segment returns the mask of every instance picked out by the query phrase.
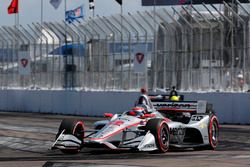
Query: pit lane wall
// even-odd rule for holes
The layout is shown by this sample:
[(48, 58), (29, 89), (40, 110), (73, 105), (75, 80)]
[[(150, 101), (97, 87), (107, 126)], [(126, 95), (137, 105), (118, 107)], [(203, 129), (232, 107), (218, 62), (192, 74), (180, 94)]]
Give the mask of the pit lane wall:
[[(101, 92), (85, 91), (63, 90), (0, 90), (0, 111), (9, 111), (32, 112), (79, 115), (90, 116), (102, 116), (104, 112), (116, 113), (120, 113), (131, 108), (139, 94), (138, 92)], [(247, 124), (250, 124), (250, 93), (183, 93), (186, 100), (206, 100), (212, 103), (219, 119), (220, 123)]]

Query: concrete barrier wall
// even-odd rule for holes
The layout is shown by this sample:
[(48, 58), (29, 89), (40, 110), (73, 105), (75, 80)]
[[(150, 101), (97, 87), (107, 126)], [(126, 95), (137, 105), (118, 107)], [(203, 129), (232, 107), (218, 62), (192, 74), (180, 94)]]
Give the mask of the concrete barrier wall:
[[(0, 110), (5, 111), (39, 112), (44, 113), (71, 114), (94, 116), (102, 116), (104, 112), (118, 113), (122, 112), (131, 108), (139, 94), (138, 92), (86, 92), (80, 91), (60, 90), (56, 91), (44, 90), (0, 90)], [(221, 123), (248, 124), (250, 124), (250, 94), (246, 93), (183, 93), (186, 100), (206, 100), (213, 104), (217, 115)]]

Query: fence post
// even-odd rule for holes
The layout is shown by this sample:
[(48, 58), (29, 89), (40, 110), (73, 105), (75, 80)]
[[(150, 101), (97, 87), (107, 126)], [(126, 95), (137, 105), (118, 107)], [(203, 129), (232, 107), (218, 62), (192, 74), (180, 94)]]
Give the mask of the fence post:
[[(121, 46), (121, 89), (124, 89), (125, 88), (123, 84), (124, 82), (124, 66), (123, 62), (124, 58), (123, 52), (124, 40), (123, 33), (121, 30), (122, 35), (121, 44), (122, 48)], [(127, 26), (124, 26), (122, 22), (118, 21), (114, 16), (115, 15), (110, 16), (120, 25), (118, 26), (123, 26), (123, 29), (128, 32), (128, 40), (129, 50), (131, 49), (130, 44), (131, 46), (131, 35), (130, 31), (125, 27)], [(119, 16), (122, 17), (122, 15)]]
[[(105, 18), (102, 19), (98, 14), (97, 16), (100, 20), (105, 26), (106, 27), (111, 31), (112, 35), (109, 37), (112, 37), (112, 43), (113, 41), (112, 47), (113, 45), (112, 52), (113, 50), (112, 55), (113, 59), (112, 66), (113, 64), (112, 71), (113, 74), (112, 75), (112, 81), (113, 79), (112, 84), (112, 89), (114, 89), (115, 85), (115, 78), (114, 80), (115, 76), (115, 48), (114, 50), (115, 46), (115, 39), (116, 35), (115, 31), (113, 31), (112, 27), (107, 23), (104, 21)], [(110, 47), (110, 46), (111, 45), (107, 46)]]
[[(153, 35), (154, 46), (153, 53), (153, 57), (152, 59), (152, 54), (151, 57), (151, 75), (153, 79), (152, 84), (152, 90), (155, 91), (156, 91), (157, 85), (157, 71), (156, 73), (157, 69), (157, 46), (156, 44), (157, 40), (156, 36), (157, 38), (157, 33), (154, 26), (152, 26), (150, 22), (146, 19), (145, 18), (138, 10), (137, 12), (138, 16), (142, 19), (143, 19), (143, 20), (149, 27), (150, 28)], [(152, 67), (153, 65), (153, 70), (152, 71)], [(153, 62), (154, 62), (154, 64), (152, 63)], [(152, 60), (153, 60), (155, 61), (153, 61)]]

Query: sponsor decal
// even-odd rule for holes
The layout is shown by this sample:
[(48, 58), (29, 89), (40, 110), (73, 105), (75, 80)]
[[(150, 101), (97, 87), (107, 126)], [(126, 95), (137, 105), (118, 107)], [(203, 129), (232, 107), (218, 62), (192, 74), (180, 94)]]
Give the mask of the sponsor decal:
[(143, 148), (155, 148), (155, 144), (147, 144), (143, 146), (145, 147)]
[(139, 52), (137, 53), (136, 54), (136, 60), (137, 60), (139, 64), (141, 64), (144, 58), (144, 54), (140, 52)]
[(28, 59), (23, 58), (20, 60), (23, 67), (25, 68), (26, 67), (28, 63)]
[(204, 123), (202, 123), (198, 126), (202, 129), (207, 128), (207, 125)]
[(166, 102), (164, 103), (155, 103), (154, 106), (159, 107), (163, 107), (178, 108), (183, 108), (192, 109), (196, 109), (197, 107), (197, 103), (183, 103), (169, 102), (170, 103)]
[(203, 116), (195, 115), (193, 115), (191, 119), (191, 121), (197, 121), (197, 122), (203, 119)]

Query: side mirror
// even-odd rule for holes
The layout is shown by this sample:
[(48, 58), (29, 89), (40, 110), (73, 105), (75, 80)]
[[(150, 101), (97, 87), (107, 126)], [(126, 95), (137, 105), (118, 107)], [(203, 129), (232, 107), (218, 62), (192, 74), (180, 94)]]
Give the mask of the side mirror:
[(113, 116), (113, 114), (111, 113), (104, 113), (104, 117), (108, 118), (112, 118)]
[(136, 113), (133, 111), (129, 111), (127, 114), (131, 116), (136, 116)]

